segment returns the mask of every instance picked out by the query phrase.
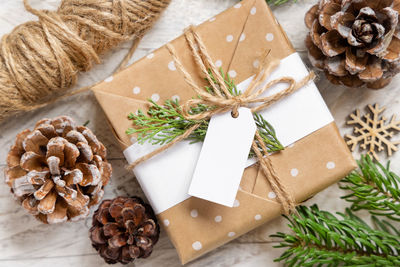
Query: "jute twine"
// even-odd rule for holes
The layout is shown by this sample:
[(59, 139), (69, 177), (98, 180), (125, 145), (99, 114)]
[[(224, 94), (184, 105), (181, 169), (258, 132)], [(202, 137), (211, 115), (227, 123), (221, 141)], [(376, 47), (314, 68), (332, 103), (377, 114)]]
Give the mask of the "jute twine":
[[(28, 0), (24, 0), (25, 9), (38, 17), (39, 21), (31, 21), (18, 26), (9, 34), (3, 36), (0, 46), (0, 120), (19, 112), (32, 110), (45, 105), (59, 98), (68, 89), (76, 83), (78, 73), (92, 68), (93, 62), (100, 63), (100, 56), (122, 42), (129, 40), (135, 40), (134, 44), (122, 63), (121, 67), (125, 65), (133, 53), (139, 40), (169, 4), (170, 0), (63, 0), (57, 11), (39, 10), (34, 9), (28, 4)], [(87, 90), (89, 88), (82, 88), (79, 92)]]
[[(174, 60), (175, 64), (184, 76), (185, 80), (199, 97), (187, 101), (182, 107), (182, 115), (189, 120), (196, 120), (200, 121), (209, 119), (214, 115), (230, 111), (232, 111), (232, 117), (238, 117), (238, 107), (250, 107), (252, 112), (257, 112), (263, 110), (303, 87), (316, 77), (312, 72), (300, 81), (296, 82), (292, 77), (282, 77), (274, 80), (264, 85), (262, 84), (270, 74), (279, 64), (279, 60), (270, 59), (268, 50), (262, 58), (261, 63), (253, 80), (245, 92), (237, 96), (233, 96), (229, 91), (220, 72), (214, 64), (201, 38), (191, 26), (185, 33), (186, 39), (190, 47), (196, 63), (204, 76), (208, 79), (213, 88), (213, 92), (208, 92), (196, 84), (194, 80), (189, 73), (183, 66), (173, 46), (169, 43), (167, 47)], [(263, 140), (258, 131), (255, 133), (255, 139), (252, 144), (252, 149), (256, 155), (263, 173), (271, 186), (282, 206), (283, 211), (286, 215), (295, 210), (295, 201), (277, 174), (268, 155), (268, 150)], [(164, 151), (186, 138), (201, 125), (201, 121), (190, 128), (182, 135), (166, 145), (138, 159), (127, 167), (130, 169)], [(262, 97), (262, 94), (271, 87), (280, 83), (285, 83), (289, 86), (280, 92), (267, 97)], [(195, 107), (200, 104), (209, 106), (214, 108), (202, 113), (194, 114), (190, 112), (192, 107)], [(212, 82), (214, 77), (217, 82)]]

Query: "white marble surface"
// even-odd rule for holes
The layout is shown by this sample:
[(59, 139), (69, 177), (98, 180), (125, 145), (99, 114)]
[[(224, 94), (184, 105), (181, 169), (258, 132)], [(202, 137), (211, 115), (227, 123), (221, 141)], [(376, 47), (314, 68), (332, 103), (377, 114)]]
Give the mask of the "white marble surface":
[[(107, 266), (91, 246), (88, 237), (88, 229), (91, 223), (91, 218), (75, 223), (68, 223), (60, 225), (44, 225), (34, 219), (15, 203), (10, 194), (9, 189), (4, 183), (0, 183), (0, 266)], [(111, 133), (104, 116), (91, 93), (70, 98), (36, 111), (12, 118), (0, 124), (0, 163), (3, 168), (7, 152), (19, 131), (33, 126), (36, 121), (44, 117), (53, 117), (64, 114), (72, 116), (80, 123), (90, 120), (89, 126), (106, 145), (109, 151), (109, 158), (114, 170), (112, 181), (105, 189), (105, 197), (110, 198), (120, 195), (143, 195), (133, 175), (124, 169), (125, 162), (116, 141)], [(283, 251), (272, 249), (274, 241), (269, 238), (269, 234), (279, 231), (287, 231), (285, 220), (280, 218), (212, 252), (187, 266), (280, 266), (272, 261)], [(160, 20), (142, 41), (132, 60), (137, 59), (179, 35), (185, 27), (191, 24), (197, 24), (235, 4), (238, 0), (172, 0), (171, 4)], [(387, 106), (387, 115), (395, 113), (400, 114), (400, 106), (398, 98), (400, 91), (399, 85), (400, 77), (387, 88), (380, 91), (370, 91), (366, 89), (349, 89), (331, 86), (321, 75), (318, 85), (325, 100), (328, 104), (343, 134), (351, 132), (351, 128), (345, 126), (346, 116), (356, 108), (362, 109), (368, 104), (377, 102), (381, 105)], [(291, 3), (272, 9), (298, 51), (305, 57), (305, 48), (303, 41), (307, 30), (302, 20), (306, 10), (317, 0), (298, 0), (297, 4)], [(1, 0), (0, 5), (0, 35), (4, 34), (20, 23), (35, 18), (23, 9), (22, 0)], [(136, 261), (129, 266), (180, 266), (179, 260), (173, 246), (164, 233), (149, 259)], [(97, 66), (91, 72), (81, 75), (78, 87), (91, 84), (105, 78), (111, 74), (129, 47), (128, 43), (104, 57), (103, 64)], [(331, 211), (342, 211), (347, 204), (338, 198), (343, 194), (335, 184), (306, 203), (318, 203), (321, 208)], [(60, 0), (30, 0), (33, 7), (54, 9)], [(392, 156), (394, 170), (400, 171), (400, 152)]]

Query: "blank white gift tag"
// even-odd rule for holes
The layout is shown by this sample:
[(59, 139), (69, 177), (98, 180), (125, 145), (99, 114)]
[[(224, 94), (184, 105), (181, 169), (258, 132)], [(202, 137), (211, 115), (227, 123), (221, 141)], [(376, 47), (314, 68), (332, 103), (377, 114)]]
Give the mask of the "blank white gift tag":
[(189, 195), (193, 196), (230, 207), (233, 207), (236, 196), (245, 167), (254, 137), (256, 131), (256, 127), (251, 110), (247, 108), (238, 108), (239, 117), (233, 118), (231, 113), (218, 114), (211, 118), (207, 132), (201, 151), (193, 176), (189, 190)]

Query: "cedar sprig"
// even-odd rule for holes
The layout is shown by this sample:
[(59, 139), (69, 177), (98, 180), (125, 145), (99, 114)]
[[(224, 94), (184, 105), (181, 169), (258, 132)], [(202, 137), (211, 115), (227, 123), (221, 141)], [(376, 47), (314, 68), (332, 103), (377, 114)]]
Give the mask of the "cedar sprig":
[[(183, 117), (178, 101), (171, 100), (167, 100), (164, 106), (159, 105), (153, 101), (149, 100), (152, 105), (146, 115), (143, 111), (139, 110), (137, 114), (131, 113), (127, 117), (134, 122), (135, 128), (129, 128), (126, 132), (128, 135), (138, 133), (137, 140), (140, 145), (148, 142), (154, 145), (164, 145), (172, 141), (179, 136), (184, 134), (188, 129), (196, 124), (201, 124), (187, 139), (191, 141), (191, 143), (203, 142), (205, 138), (210, 120), (188, 120)], [(284, 149), (284, 148), (277, 138), (274, 128), (259, 114), (255, 113), (254, 116), (255, 121), (260, 134), (268, 150), (267, 153), (277, 152)], [(191, 113), (196, 114), (203, 112), (209, 109), (207, 106), (199, 105), (191, 109)], [(249, 157), (253, 157), (254, 153), (250, 152)]]
[[(280, 142), (277, 138), (276, 133), (272, 125), (263, 118), (260, 114), (256, 113), (254, 113), (253, 117), (255, 121), (258, 131), (264, 142), (268, 150), (267, 152), (270, 153), (279, 151), (284, 149), (283, 145)], [(258, 143), (259, 149), (263, 149), (262, 148)], [(253, 156), (252, 153), (251, 156)]]
[[(285, 216), (289, 222), (289, 226), (292, 230), (294, 234), (288, 234), (279, 232), (271, 237), (280, 238), (280, 244), (274, 247), (279, 248), (286, 248), (286, 251), (278, 258), (274, 261), (284, 263), (288, 266), (400, 266), (400, 237), (387, 231), (373, 229), (347, 209), (345, 214), (341, 213), (337, 213), (338, 217), (326, 211), (319, 210), (318, 206), (315, 205), (309, 208), (304, 206), (297, 207), (298, 215)], [(396, 229), (387, 222), (387, 224), (380, 222), (388, 229)]]
[[(140, 145), (148, 142), (154, 145), (164, 145), (169, 143), (179, 136), (184, 134), (190, 128), (196, 124), (201, 124), (188, 138), (192, 143), (204, 141), (210, 120), (188, 120), (184, 118), (178, 100), (167, 100), (163, 105), (159, 105), (150, 99), (151, 106), (146, 113), (139, 109), (137, 114), (130, 113), (127, 118), (133, 122), (134, 128), (129, 128), (125, 133), (129, 135), (137, 133), (138, 135), (137, 140)], [(267, 148), (266, 153), (276, 152), (284, 149), (277, 137), (274, 128), (260, 114), (254, 113), (254, 119), (259, 132)], [(226, 86), (230, 94), (235, 97), (241, 94), (232, 78), (227, 74), (225, 74), (221, 67), (220, 72)], [(214, 108), (203, 104), (199, 104), (191, 108), (189, 114), (199, 114)], [(214, 84), (219, 91), (220, 86), (217, 80), (211, 71), (209, 72), (210, 80), (205, 80)], [(204, 87), (206, 91), (213, 93), (214, 88), (210, 85)], [(254, 153), (251, 151), (248, 157), (253, 157)]]
[(393, 220), (400, 221), (400, 177), (390, 170), (390, 162), (385, 166), (384, 166), (378, 162), (374, 162), (372, 158), (368, 155), (362, 157), (358, 162), (359, 170), (353, 172), (343, 179), (339, 185), (341, 189), (350, 191), (350, 193), (342, 197), (345, 200), (352, 203), (350, 208), (354, 211), (363, 210), (367, 210), (373, 215), (386, 217)]
[[(284, 4), (290, 1), (291, 0), (267, 0), (265, 1), (269, 4), (277, 5), (276, 6)], [(293, 0), (294, 3), (297, 3), (297, 0)]]
[[(191, 134), (190, 139), (196, 142), (204, 140), (205, 133), (208, 127), (208, 121), (187, 120), (183, 116), (179, 105), (178, 100), (167, 100), (163, 106), (159, 105), (150, 99), (149, 102), (152, 104), (146, 115), (142, 110), (138, 110), (137, 114), (131, 113), (128, 115), (128, 119), (132, 120), (136, 128), (129, 128), (126, 132), (128, 135), (138, 133), (137, 140), (139, 144), (144, 144), (145, 142), (149, 142), (154, 145), (163, 145), (169, 143), (179, 136), (184, 134), (186, 130), (198, 123), (201, 124), (199, 128)], [(200, 113), (206, 111), (207, 107), (203, 105), (199, 105), (194, 109), (192, 109), (192, 113)]]

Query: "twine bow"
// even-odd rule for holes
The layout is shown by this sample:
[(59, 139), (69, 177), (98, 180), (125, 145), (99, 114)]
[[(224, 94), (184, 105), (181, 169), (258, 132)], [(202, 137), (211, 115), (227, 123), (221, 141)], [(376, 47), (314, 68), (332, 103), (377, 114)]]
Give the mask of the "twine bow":
[[(190, 74), (186, 70), (179, 59), (175, 50), (171, 44), (167, 44), (167, 48), (172, 56), (176, 66), (183, 74), (185, 80), (190, 87), (198, 94), (199, 98), (188, 100), (182, 107), (182, 115), (189, 120), (202, 120), (209, 119), (214, 115), (231, 111), (233, 117), (237, 117), (239, 107), (248, 107), (252, 105), (251, 112), (257, 112), (268, 107), (301, 88), (314, 79), (315, 75), (313, 71), (299, 82), (290, 77), (282, 77), (271, 81), (264, 85), (261, 84), (279, 64), (279, 60), (268, 60), (269, 51), (265, 53), (259, 66), (256, 75), (247, 89), (241, 94), (235, 96), (230, 93), (222, 76), (212, 61), (204, 44), (201, 38), (191, 26), (184, 34), (194, 57), (196, 63), (199, 67), (202, 73), (212, 86), (213, 91), (207, 91), (197, 85)], [(268, 151), (266, 146), (258, 131), (255, 133), (255, 139), (252, 144), (252, 149), (257, 157), (261, 168), (282, 206), (284, 214), (288, 214), (295, 209), (295, 203), (291, 195), (279, 178), (268, 155)], [(175, 144), (185, 139), (200, 126), (200, 122), (188, 129), (185, 133), (166, 145), (136, 160), (127, 168), (132, 169), (139, 164), (166, 150)], [(288, 84), (287, 88), (273, 95), (266, 97), (261, 97), (264, 92), (275, 85), (282, 83)], [(191, 108), (200, 104), (213, 107), (214, 108), (198, 114), (191, 113)]]

